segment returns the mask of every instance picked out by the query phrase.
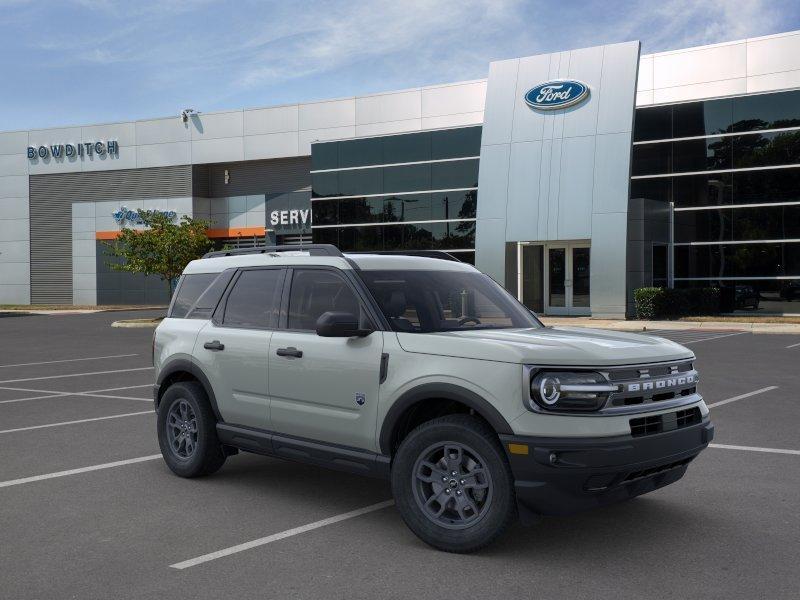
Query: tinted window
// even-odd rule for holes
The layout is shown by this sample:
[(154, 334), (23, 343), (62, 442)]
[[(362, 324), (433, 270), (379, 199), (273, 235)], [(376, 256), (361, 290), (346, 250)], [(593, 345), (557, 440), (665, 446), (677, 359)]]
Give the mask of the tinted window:
[(328, 173), (315, 173), (311, 175), (312, 181), (312, 197), (324, 197), (340, 195), (339, 188), (338, 172), (330, 172)]
[(477, 199), (477, 190), (471, 190), (469, 191), (441, 192), (431, 194), (431, 219), (467, 219), (476, 217)]
[(425, 161), (431, 159), (431, 134), (426, 132), (417, 134), (388, 136), (383, 139), (383, 154), (384, 162), (388, 164), (397, 163)]
[(686, 207), (730, 204), (732, 191), (732, 175), (728, 173), (714, 173), (716, 174), (686, 176), (673, 178), (673, 199), (676, 208)]
[(734, 167), (738, 168), (783, 165), (800, 163), (800, 131), (744, 135), (733, 137), (734, 161)]
[(442, 159), (473, 156), (479, 156), (480, 152), (481, 135), (482, 127), (472, 127), (447, 130), (435, 131), (431, 133), (431, 159)]
[(702, 277), (706, 278), (729, 277), (757, 277), (800, 276), (800, 243), (785, 243), (773, 244), (756, 243), (752, 244), (724, 244), (693, 246), (675, 246), (675, 277)]
[(206, 274), (194, 274), (182, 275), (169, 316), (176, 318), (183, 318), (195, 302), (200, 296), (217, 277), (220, 273), (210, 273)]
[(666, 143), (641, 144), (633, 146), (632, 155), (632, 175), (669, 174), (672, 170), (672, 143)]
[(634, 141), (640, 141), (662, 139), (668, 139), (672, 137), (672, 106), (663, 106), (659, 107), (637, 109), (635, 114)]
[(732, 120), (732, 103), (730, 99), (707, 101), (673, 105), (673, 137), (684, 137), (709, 135), (717, 133), (725, 133), (730, 131)]
[(800, 200), (800, 168), (793, 168), (789, 169), (781, 169), (733, 173), (733, 201), (737, 204), (761, 202), (777, 202), (796, 201)]
[(478, 160), (457, 161), (440, 163), (435, 163), (431, 165), (431, 189), (444, 189), (478, 187)]
[(242, 271), (236, 281), (226, 301), (223, 319), (223, 324), (236, 327), (252, 327), (265, 328), (274, 327), (278, 304), (278, 299), (283, 273), (282, 269), (256, 269)]
[(676, 211), (675, 216), (675, 242), (708, 241), (740, 241), (766, 239), (772, 240), (800, 238), (800, 205), (792, 206), (771, 206), (755, 208), (731, 208), (685, 211)]
[(383, 173), (384, 169), (378, 168), (373, 169), (360, 169), (338, 172), (339, 180), (339, 194), (345, 196), (382, 193), (383, 189)]
[(312, 222), (316, 225), (329, 225), (338, 223), (338, 200), (319, 200), (311, 203), (312, 213)]
[(338, 167), (338, 142), (330, 143), (318, 143), (312, 144), (311, 153), (312, 170), (334, 169)]
[(431, 219), (431, 194), (410, 194), (399, 196), (390, 196), (385, 199), (384, 216), (384, 222), (412, 221), (427, 220)]
[(362, 324), (365, 324), (365, 317), (362, 313), (361, 305), (358, 299), (343, 277), (337, 273), (326, 270), (296, 269), (293, 274), (289, 302), (289, 309), (287, 325), (288, 329), (309, 330), (315, 330), (318, 318), (327, 311), (344, 312), (356, 315)]
[(731, 137), (716, 137), (702, 139), (672, 142), (673, 167), (675, 172), (683, 172), (728, 169), (732, 166)]
[(209, 319), (218, 304), (228, 285), (235, 273), (235, 269), (228, 269), (222, 273), (217, 277), (213, 281), (200, 296), (189, 313), (187, 318), (200, 319)]
[(363, 138), (365, 139), (343, 141), (338, 143), (339, 149), (339, 168), (373, 165), (383, 163), (382, 150), (382, 140), (379, 138)]
[(800, 125), (800, 90), (781, 93), (756, 95), (733, 98), (733, 131), (747, 131), (771, 128), (777, 128), (792, 127)]
[(387, 167), (383, 169), (384, 173), (384, 190), (387, 192), (423, 191), (431, 189), (431, 164), (420, 164), (395, 167)]
[(542, 326), (533, 318), (530, 312), (518, 303), (510, 294), (484, 274), (476, 272), (446, 271), (407, 271), (360, 271), (360, 275), (372, 292), (387, 319), (395, 331), (424, 333), (446, 331), (505, 328), (534, 328)]
[(669, 177), (664, 178), (644, 179), (635, 179), (631, 181), (631, 185), (630, 198), (643, 198), (667, 202), (671, 201), (672, 197), (672, 183), (675, 178)]

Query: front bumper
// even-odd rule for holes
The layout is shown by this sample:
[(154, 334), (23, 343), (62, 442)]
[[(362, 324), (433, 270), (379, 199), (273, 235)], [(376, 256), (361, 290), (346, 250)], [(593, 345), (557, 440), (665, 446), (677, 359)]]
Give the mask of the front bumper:
[(582, 438), (552, 438), (506, 435), (500, 436), (514, 475), (517, 499), (522, 517), (537, 515), (563, 515), (632, 498), (675, 482), (683, 476), (689, 463), (713, 440), (714, 426), (707, 418), (695, 425), (667, 432), (639, 437), (625, 436)]

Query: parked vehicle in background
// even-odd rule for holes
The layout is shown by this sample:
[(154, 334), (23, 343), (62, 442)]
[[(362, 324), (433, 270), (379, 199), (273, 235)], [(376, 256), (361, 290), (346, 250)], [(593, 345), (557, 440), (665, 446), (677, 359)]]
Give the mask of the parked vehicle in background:
[[(389, 254), (343, 254), (330, 245), (311, 245), (304, 251), (283, 247), (212, 253), (186, 267), (168, 314), (154, 332), (156, 431), (164, 460), (177, 475), (190, 478), (215, 472), (232, 453), (248, 451), (389, 479), (398, 510), (409, 528), (425, 542), (445, 551), (470, 552), (488, 545), (520, 516), (525, 523), (542, 514), (565, 514), (634, 497), (677, 481), (714, 436), (708, 409), (698, 392), (692, 351), (662, 338), (606, 331), (547, 327), (490, 277), (444, 253), (426, 252), (424, 256)], [(203, 493), (200, 486), (185, 493)]]
[(759, 308), (760, 296), (753, 286), (747, 285), (735, 285), (735, 307), (738, 309), (750, 308), (756, 310)]

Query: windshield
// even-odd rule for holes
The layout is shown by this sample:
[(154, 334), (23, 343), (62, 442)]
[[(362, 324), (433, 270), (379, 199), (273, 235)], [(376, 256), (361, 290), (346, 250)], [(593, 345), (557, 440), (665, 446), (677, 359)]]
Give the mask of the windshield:
[(542, 326), (538, 319), (503, 288), (486, 275), (478, 272), (447, 271), (379, 270), (366, 270), (359, 273), (377, 301), (383, 313), (395, 331), (423, 333), (509, 328), (537, 328)]

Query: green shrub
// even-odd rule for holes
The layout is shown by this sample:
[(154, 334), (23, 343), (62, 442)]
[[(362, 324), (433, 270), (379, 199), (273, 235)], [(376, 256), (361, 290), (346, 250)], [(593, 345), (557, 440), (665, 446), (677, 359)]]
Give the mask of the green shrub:
[(634, 290), (634, 299), (637, 319), (646, 320), (668, 318), (676, 318), (695, 315), (711, 315), (720, 313), (720, 293), (718, 288), (711, 287), (701, 288), (686, 288), (674, 289), (649, 287)]

